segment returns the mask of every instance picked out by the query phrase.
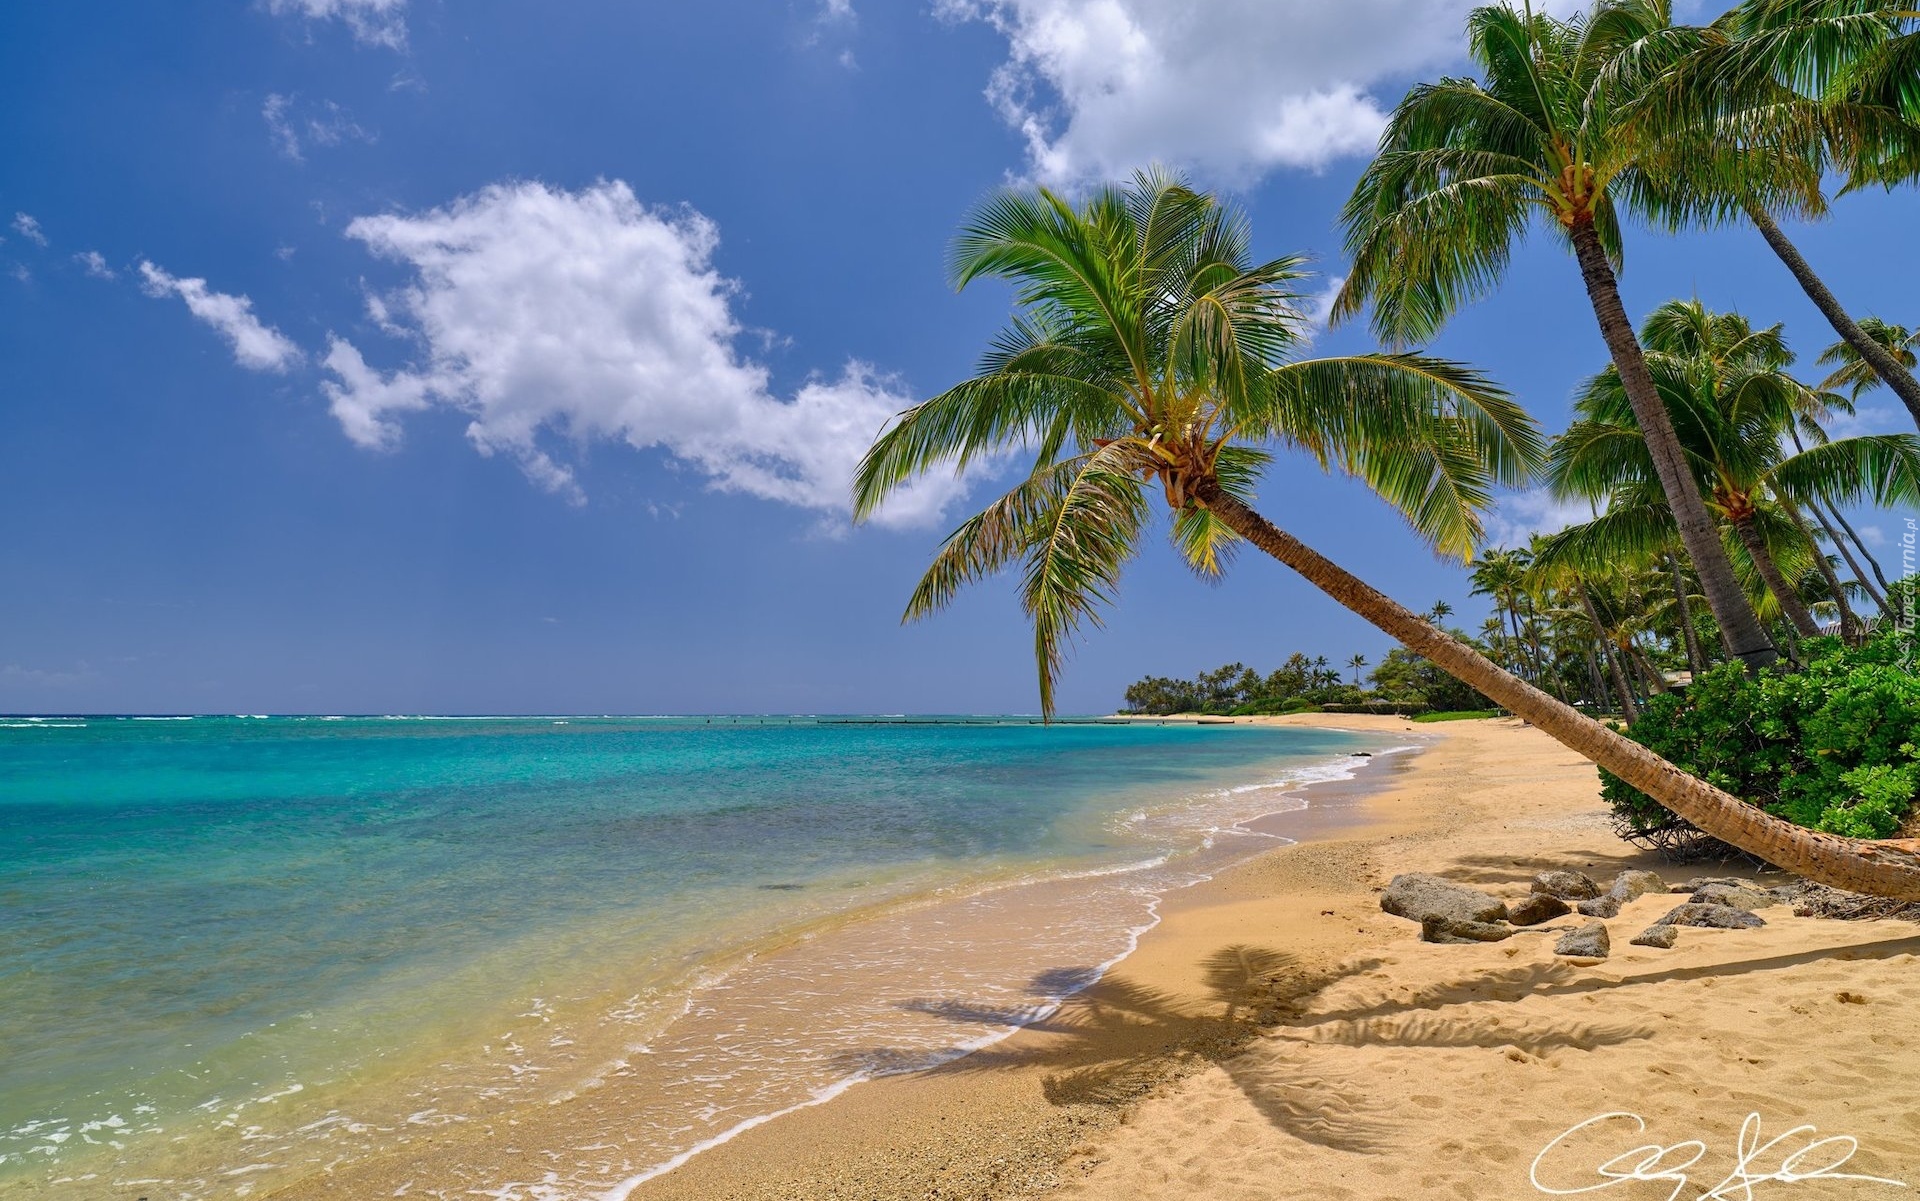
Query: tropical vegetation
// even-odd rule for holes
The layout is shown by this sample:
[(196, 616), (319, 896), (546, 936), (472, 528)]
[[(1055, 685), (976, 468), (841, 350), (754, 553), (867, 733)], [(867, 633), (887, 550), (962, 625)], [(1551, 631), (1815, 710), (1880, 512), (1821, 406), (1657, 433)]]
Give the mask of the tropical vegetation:
[[(1296, 256), (1256, 262), (1240, 211), (1159, 173), (1073, 200), (1042, 189), (1007, 189), (979, 207), (954, 244), (954, 282), (1011, 281), (1018, 310), (973, 377), (907, 410), (873, 445), (856, 476), (855, 511), (864, 517), (917, 476), (1031, 457), (1012, 489), (950, 534), (907, 605), (909, 620), (943, 609), (964, 585), (1017, 568), (1046, 711), (1075, 634), (1098, 621), (1165, 502), (1165, 530), (1189, 568), (1216, 579), (1248, 545), (1268, 554), (1401, 643), (1370, 672), (1375, 693), (1442, 673), (1600, 764), (1610, 783), (1710, 837), (1830, 885), (1920, 899), (1920, 843), (1897, 840), (1916, 731), (1904, 710), (1803, 789), (1720, 772), (1685, 753), (1707, 727), (1681, 718), (1694, 694), (1712, 720), (1745, 721), (1760, 739), (1818, 748), (1879, 693), (1907, 603), (1846, 516), (1848, 507), (1920, 500), (1920, 442), (1912, 434), (1833, 438), (1827, 428), (1870, 386), (1900, 388), (1912, 336), (1872, 318), (1848, 318), (1819, 385), (1800, 381), (1783, 331), (1686, 301), (1663, 306), (1636, 330), (1617, 291), (1629, 218), (1662, 232), (1722, 221), (1750, 221), (1775, 246), (1776, 219), (1824, 213), (1823, 180), (1891, 187), (1911, 181), (1920, 140), (1912, 12), (1872, 0), (1754, 0), (1707, 28), (1676, 26), (1661, 0), (1606, 0), (1567, 20), (1499, 4), (1474, 10), (1467, 26), (1478, 77), (1417, 85), (1399, 105), (1344, 213), (1351, 267), (1333, 308), (1336, 320), (1366, 315), (1387, 351), (1308, 358), (1304, 265)], [(1522, 408), (1478, 369), (1419, 351), (1463, 305), (1495, 290), (1526, 230), (1537, 222), (1571, 251), (1611, 362), (1580, 389), (1575, 426), (1550, 444)], [(1420, 541), (1471, 566), (1471, 585), (1495, 610), (1475, 637), (1441, 627), (1447, 612), (1416, 614), (1300, 542), (1253, 508), (1258, 481), (1287, 454), (1358, 479), (1403, 515)], [(1591, 508), (1591, 520), (1523, 547), (1487, 547), (1483, 521), (1495, 491), (1538, 480)], [(1315, 688), (1360, 690), (1361, 655), (1293, 690), (1235, 665), (1194, 682), (1201, 705), (1294, 704)], [(1818, 721), (1788, 724), (1765, 698), (1779, 693)], [(1160, 679), (1139, 694), (1159, 704), (1185, 685)]]
[[(1799, 671), (1772, 669), (1754, 676), (1734, 664), (1722, 665), (1697, 678), (1688, 689), (1651, 698), (1632, 736), (1680, 767), (1800, 825), (1855, 838), (1878, 839), (1893, 835), (1908, 819), (1920, 787), (1920, 675), (1915, 672), (1917, 645), (1913, 632), (1892, 628), (1852, 648), (1831, 637), (1806, 645), (1807, 661)], [(1695, 828), (1662, 808), (1650, 796), (1603, 770), (1603, 792), (1613, 807), (1623, 835), (1674, 851), (1704, 854), (1716, 848)]]

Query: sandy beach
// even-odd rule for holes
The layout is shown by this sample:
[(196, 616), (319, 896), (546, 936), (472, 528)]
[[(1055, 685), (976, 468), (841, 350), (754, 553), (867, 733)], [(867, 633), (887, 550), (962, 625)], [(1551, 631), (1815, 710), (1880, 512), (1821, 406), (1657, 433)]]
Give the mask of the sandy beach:
[[(1380, 912), (1377, 892), (1397, 872), (1433, 872), (1516, 898), (1539, 870), (1574, 867), (1604, 881), (1625, 868), (1653, 868), (1673, 881), (1740, 868), (1663, 866), (1610, 834), (1593, 766), (1515, 720), (1413, 725), (1391, 718), (1304, 716), (1270, 720), (1431, 734), (1426, 752), (1380, 764), (1367, 789), (1316, 791), (1313, 809), (1273, 820), (1301, 844), (1272, 852), (1174, 896), (1135, 954), (1045, 1022), (944, 1069), (866, 1083), (829, 1102), (766, 1123), (631, 1191), (633, 1201), (892, 1201), (976, 1198), (1511, 1198), (1605, 1183), (1595, 1166), (1635, 1146), (1701, 1141), (1640, 1169), (1644, 1177), (1684, 1169), (1691, 1180), (1617, 1180), (1614, 1196), (1707, 1196), (1735, 1167), (1743, 1119), (1758, 1114), (1757, 1147), (1795, 1127), (1812, 1125), (1748, 1159), (1748, 1181), (1782, 1169), (1920, 1182), (1920, 1090), (1911, 1084), (1920, 1034), (1920, 924), (1799, 919), (1783, 906), (1766, 909), (1764, 930), (1684, 930), (1671, 951), (1629, 945), (1629, 940), (1683, 897), (1645, 895), (1611, 921), (1613, 957), (1595, 964), (1554, 957), (1553, 941), (1576, 917), (1490, 945), (1424, 945), (1414, 924)], [(1819, 1178), (1732, 1185), (1718, 1196), (1884, 1197), (1898, 1191), (1884, 1182)], [(1610, 1111), (1636, 1114), (1590, 1126), (1535, 1161), (1568, 1128)], [(1828, 1135), (1857, 1139), (1857, 1154), (1831, 1143), (1790, 1162), (1789, 1155)]]

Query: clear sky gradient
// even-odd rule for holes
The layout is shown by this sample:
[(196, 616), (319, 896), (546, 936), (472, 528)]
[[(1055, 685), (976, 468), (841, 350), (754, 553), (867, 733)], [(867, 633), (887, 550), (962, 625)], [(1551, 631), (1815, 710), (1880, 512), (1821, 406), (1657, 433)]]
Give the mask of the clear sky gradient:
[[(944, 617), (903, 629), (899, 609), (935, 545), (994, 481), (938, 482), (867, 528), (848, 528), (844, 474), (884, 415), (964, 377), (1009, 310), (1003, 286), (951, 292), (942, 269), (947, 239), (974, 202), (1011, 178), (1078, 186), (1160, 159), (1247, 203), (1261, 254), (1311, 251), (1330, 276), (1341, 270), (1335, 217), (1387, 108), (1412, 78), (1461, 69), (1460, 3), (1396, 0), (1181, 3), (1174, 0), (839, 0), (682, 5), (415, 0), (185, 0), (7, 7), (0, 42), (0, 712), (986, 712), (1035, 708), (1031, 644), (1008, 581), (976, 589)], [(1248, 556), (1221, 587), (1197, 583), (1156, 543), (1128, 578), (1120, 607), (1082, 645), (1061, 687), (1065, 711), (1112, 710), (1126, 681), (1242, 660), (1266, 670), (1290, 652), (1378, 658), (1388, 642), (1277, 566)], [(1507, 287), (1460, 318), (1434, 349), (1487, 368), (1558, 430), (1574, 385), (1605, 359), (1571, 259), (1543, 236), (1520, 255)], [(1285, 460), (1260, 492), (1269, 515), (1413, 606), (1446, 599), (1478, 626), (1460, 566), (1438, 562), (1364, 489)], [(1786, 325), (1806, 364), (1832, 336), (1751, 230), (1632, 236), (1624, 287), (1636, 314), (1677, 293)], [(1791, 231), (1854, 311), (1919, 322), (1913, 192), (1843, 199), (1830, 222)], [(1554, 517), (1537, 497), (1505, 502), (1493, 525), (1511, 536)], [(1860, 425), (1900, 430), (1903, 415), (1881, 394)], [(1363, 331), (1326, 333), (1323, 350), (1367, 349)], [(1890, 535), (1899, 515), (1865, 516)]]

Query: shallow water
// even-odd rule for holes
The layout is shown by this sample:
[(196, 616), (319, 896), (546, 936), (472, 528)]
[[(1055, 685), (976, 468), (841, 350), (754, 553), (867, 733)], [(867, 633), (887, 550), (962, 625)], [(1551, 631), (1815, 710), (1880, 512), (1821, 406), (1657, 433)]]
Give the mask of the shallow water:
[(1337, 732), (1240, 726), (1036, 725), (1024, 721), (852, 722), (800, 719), (93, 719), (0, 722), (0, 1196), (239, 1197), (402, 1146), (426, 1133), (615, 1089), (623, 1100), (582, 1125), (574, 1147), (546, 1149), (537, 1179), (424, 1182), (417, 1195), (604, 1196), (759, 1117), (814, 1100), (865, 1075), (934, 1063), (994, 1039), (1087, 982), (1151, 923), (1158, 896), (1205, 871), (1210, 844), (1254, 840), (1235, 823), (1292, 805), (1282, 787), (1342, 774), (1352, 752), (1384, 741)]

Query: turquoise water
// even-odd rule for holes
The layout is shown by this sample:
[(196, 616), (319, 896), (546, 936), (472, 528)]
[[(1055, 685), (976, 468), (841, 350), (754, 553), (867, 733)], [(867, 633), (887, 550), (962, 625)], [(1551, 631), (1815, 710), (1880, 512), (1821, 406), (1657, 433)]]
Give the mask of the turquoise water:
[(1191, 850), (1221, 825), (1278, 805), (1260, 787), (1304, 779), (1379, 741), (1335, 732), (1250, 727), (731, 719), (90, 718), (0, 721), (0, 1195), (72, 1195), (73, 1181), (160, 1180), (183, 1196), (246, 1196), (255, 1178), (219, 1184), (226, 1161), (316, 1123), (386, 1129), (366, 1114), (407, 1111), (405, 1121), (464, 1120), (476, 1105), (517, 1103), (600, 1070), (623, 1048), (672, 1028), (719, 966), (815, 922), (987, 881), (1114, 871)]

